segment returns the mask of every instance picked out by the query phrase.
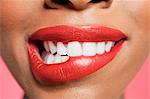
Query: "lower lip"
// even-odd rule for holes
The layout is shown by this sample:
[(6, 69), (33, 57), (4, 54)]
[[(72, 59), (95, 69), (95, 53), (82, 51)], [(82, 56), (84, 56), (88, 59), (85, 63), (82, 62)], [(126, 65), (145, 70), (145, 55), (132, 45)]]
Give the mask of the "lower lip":
[(36, 79), (42, 83), (51, 84), (58, 84), (65, 83), (71, 81), (80, 79), (89, 75), (95, 72), (103, 67), (110, 62), (114, 58), (121, 48), (124, 42), (124, 40), (123, 40), (118, 43), (118, 44), (113, 47), (109, 53), (106, 53), (102, 55), (98, 55), (90, 57), (84, 56), (75, 57), (71, 57), (67, 62), (56, 64), (44, 64), (43, 60), (40, 57), (38, 53), (32, 45), (33, 44), (28, 44), (28, 51), (31, 64), (32, 71)]

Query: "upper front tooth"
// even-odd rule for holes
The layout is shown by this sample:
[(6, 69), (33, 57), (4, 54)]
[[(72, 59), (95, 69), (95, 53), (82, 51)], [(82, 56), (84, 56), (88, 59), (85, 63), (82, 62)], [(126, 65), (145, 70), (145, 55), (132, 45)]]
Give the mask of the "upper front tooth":
[(55, 45), (52, 41), (50, 41), (48, 42), (49, 48), (50, 50), (52, 54), (53, 54), (57, 52), (57, 49)]
[(92, 56), (96, 55), (96, 43), (94, 42), (84, 42), (83, 45), (83, 55), (86, 56)]
[(68, 49), (68, 56), (81, 56), (82, 54), (82, 48), (80, 43), (76, 41), (72, 42), (69, 42), (67, 47)]
[(62, 42), (58, 42), (57, 45), (57, 53), (60, 55), (66, 55), (67, 53), (67, 49), (63, 43)]
[(49, 48), (48, 43), (46, 40), (44, 43), (44, 47), (47, 52), (49, 52)]
[(97, 45), (97, 54), (101, 54), (105, 53), (105, 42), (98, 42)]
[(109, 40), (106, 44), (105, 48), (106, 52), (110, 52), (111, 49), (114, 43), (110, 41)]

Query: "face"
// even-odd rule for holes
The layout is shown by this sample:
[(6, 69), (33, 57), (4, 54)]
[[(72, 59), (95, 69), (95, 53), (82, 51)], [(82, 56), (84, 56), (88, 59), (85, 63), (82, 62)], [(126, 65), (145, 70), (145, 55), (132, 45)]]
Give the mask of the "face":
[[(150, 43), (150, 35), (149, 31), (150, 23), (150, 0), (103, 0), (102, 2), (97, 0), (1, 0), (1, 30), (0, 34), (1, 38), (1, 54), (8, 67), (29, 98), (34, 99), (49, 99), (49, 97), (53, 97), (53, 99), (74, 99), (78, 98), (83, 99), (100, 99), (119, 98), (122, 94), (125, 88), (141, 67), (149, 52)], [(34, 41), (39, 47), (33, 47), (39, 50), (41, 46), (47, 48), (42, 43), (47, 42), (52, 40), (58, 52), (59, 41), (61, 46), (60, 49), (62, 50), (63, 46), (67, 47), (67, 59), (69, 56), (69, 60), (65, 60), (65, 62), (52, 62), (49, 54), (53, 54), (49, 47), (50, 52), (43, 55), (44, 59), (40, 61), (42, 65), (43, 70), (38, 70), (35, 60), (31, 56), (30, 49), (29, 44), (33, 45)], [(62, 78), (53, 72), (54, 69), (60, 70), (56, 67), (61, 67), (68, 72), (68, 66), (73, 67), (78, 67), (82, 70), (77, 73), (73, 70), (67, 75), (74, 75), (67, 78), (67, 79)], [(93, 51), (95, 45), (97, 50), (98, 42), (103, 43), (106, 45), (108, 41), (112, 41), (110, 44), (112, 49), (97, 55)], [(78, 53), (74, 52), (71, 48), (68, 47), (71, 40), (76, 40), (71, 44), (78, 48)], [(39, 53), (37, 59), (42, 56), (40, 51), (34, 50), (36, 54)], [(99, 29), (108, 31), (108, 33), (96, 32)], [(123, 42), (118, 49), (117, 47), (117, 43), (121, 41)], [(83, 42), (75, 38), (79, 35)], [(74, 29), (80, 33), (70, 32)], [(85, 47), (85, 54), (83, 54), (84, 50), (80, 46)], [(85, 72), (81, 67), (85, 65)], [(48, 31), (59, 32), (63, 33), (53, 33)], [(94, 41), (91, 41), (96, 38), (99, 42)], [(81, 54), (73, 56), (72, 53)], [(103, 63), (104, 57), (108, 58)], [(41, 28), (47, 32), (47, 34), (41, 30)], [(85, 37), (87, 36), (91, 37), (88, 39)], [(70, 55), (68, 50), (72, 51)], [(65, 53), (63, 48), (62, 54)], [(40, 32), (38, 36), (37, 30)], [(50, 47), (53, 45), (48, 43)], [(57, 55), (53, 55), (54, 59)], [(70, 64), (75, 62), (75, 65)], [(61, 36), (62, 36), (66, 39), (64, 40)], [(93, 31), (93, 34), (89, 34)], [(74, 38), (68, 38), (72, 36)], [(69, 42), (64, 41), (69, 40)], [(115, 35), (116, 32), (117, 38)]]

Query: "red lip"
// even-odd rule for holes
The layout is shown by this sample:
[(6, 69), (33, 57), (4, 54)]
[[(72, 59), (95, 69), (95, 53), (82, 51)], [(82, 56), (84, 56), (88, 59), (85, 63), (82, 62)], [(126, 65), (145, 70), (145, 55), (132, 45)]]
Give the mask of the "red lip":
[(96, 41), (94, 42), (101, 41), (119, 41), (112, 49), (109, 53), (105, 53), (102, 55), (98, 55), (87, 57), (88, 56), (71, 57), (67, 62), (55, 64), (44, 64), (43, 60), (40, 57), (38, 53), (35, 49), (33, 45), (34, 44), (29, 43), (28, 46), (29, 57), (30, 59), (32, 71), (35, 77), (38, 81), (50, 84), (55, 84), (64, 83), (70, 81), (79, 79), (84, 77), (90, 74), (95, 72), (100, 69), (108, 63), (115, 57), (117, 53), (120, 49), (124, 41), (123, 39), (127, 37), (120, 31), (115, 29), (101, 26), (83, 26), (79, 27), (75, 26), (59, 25), (61, 26), (54, 26), (41, 29), (36, 32), (31, 36), (30, 40), (36, 40), (61, 42), (80, 41), (87, 41), (91, 42)]

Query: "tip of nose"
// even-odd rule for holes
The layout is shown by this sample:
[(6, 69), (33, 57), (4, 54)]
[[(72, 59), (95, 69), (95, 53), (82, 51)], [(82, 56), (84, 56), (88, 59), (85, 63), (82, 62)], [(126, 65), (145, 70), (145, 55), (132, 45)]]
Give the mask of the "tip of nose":
[(70, 0), (72, 8), (76, 9), (77, 10), (82, 10), (88, 7), (89, 3), (91, 0)]
[(84, 4), (80, 5), (76, 5), (76, 6), (72, 4), (71, 3), (69, 7), (76, 10), (83, 10), (89, 7), (87, 6), (89, 5), (82, 5)]

